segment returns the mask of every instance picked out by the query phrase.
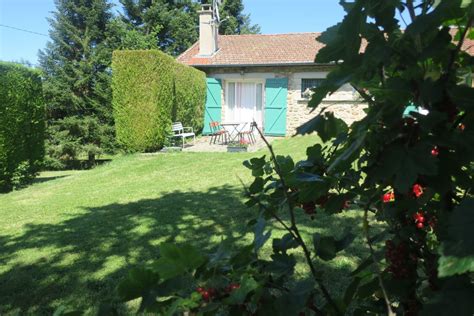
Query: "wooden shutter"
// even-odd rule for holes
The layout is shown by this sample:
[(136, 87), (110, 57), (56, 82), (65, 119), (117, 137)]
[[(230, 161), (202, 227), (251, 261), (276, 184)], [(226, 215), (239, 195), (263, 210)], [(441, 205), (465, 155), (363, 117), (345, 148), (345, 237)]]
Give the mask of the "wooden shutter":
[(265, 88), (266, 96), (264, 119), (264, 131), (265, 135), (274, 136), (285, 136), (286, 134), (287, 99), (288, 91), (288, 78), (273, 78), (271, 79), (267, 79)]
[(207, 78), (207, 95), (205, 108), (204, 115), (204, 123), (203, 134), (207, 135), (211, 133), (210, 122), (216, 121), (221, 122), (221, 114), (222, 110), (221, 97), (221, 93), (222, 87), (220, 79), (211, 78)]

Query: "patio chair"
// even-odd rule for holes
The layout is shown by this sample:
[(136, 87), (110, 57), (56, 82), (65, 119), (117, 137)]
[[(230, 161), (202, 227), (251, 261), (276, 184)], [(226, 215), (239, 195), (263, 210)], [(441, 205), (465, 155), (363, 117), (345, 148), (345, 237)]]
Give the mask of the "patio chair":
[[(249, 143), (254, 144), (256, 143), (255, 130), (256, 126), (257, 126), (255, 122), (251, 122), (250, 125), (249, 129), (241, 131), (239, 134), (239, 139), (241, 140), (248, 140)], [(247, 139), (246, 138), (247, 136)]]
[[(193, 146), (195, 143), (195, 134), (192, 127), (183, 127), (182, 123), (180, 122), (176, 122), (172, 124), (173, 137), (182, 139), (182, 147), (184, 148), (185, 143), (185, 139), (188, 138), (193, 137)], [(190, 132), (186, 132), (187, 129)]]
[(210, 137), (210, 144), (214, 143), (215, 145), (216, 141), (222, 141), (222, 138), (224, 138), (224, 142), (227, 143), (228, 131), (223, 128), (220, 124), (219, 122), (215, 121), (212, 122), (210, 122), (210, 128), (211, 132)]

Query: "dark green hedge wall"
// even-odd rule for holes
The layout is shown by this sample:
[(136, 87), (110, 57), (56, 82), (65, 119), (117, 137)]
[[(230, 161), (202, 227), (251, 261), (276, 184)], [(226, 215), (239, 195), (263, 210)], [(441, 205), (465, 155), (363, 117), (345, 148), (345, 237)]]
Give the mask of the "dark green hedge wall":
[(41, 79), (37, 72), (24, 66), (12, 63), (0, 62), (0, 191), (5, 192), (22, 185), (31, 180), (39, 170), (44, 154), (45, 109), (43, 100)]
[(159, 150), (163, 146), (169, 133), (172, 121), (180, 121), (186, 126), (191, 126), (197, 130), (203, 129), (203, 113), (206, 94), (205, 73), (181, 64), (176, 61), (172, 57), (157, 50), (127, 50), (114, 52), (112, 66), (113, 77), (112, 82), (114, 115), (116, 127), (117, 140), (126, 150), (143, 152)]

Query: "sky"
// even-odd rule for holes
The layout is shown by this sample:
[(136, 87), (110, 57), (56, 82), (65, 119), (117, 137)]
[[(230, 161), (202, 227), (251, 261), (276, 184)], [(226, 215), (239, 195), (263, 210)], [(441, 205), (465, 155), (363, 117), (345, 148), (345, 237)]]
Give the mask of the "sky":
[[(0, 60), (7, 61), (27, 61), (33, 64), (37, 64), (38, 51), (44, 48), (49, 39), (48, 35), (49, 25), (47, 19), (55, 9), (53, 0), (0, 0)], [(328, 27), (334, 25), (342, 19), (344, 13), (337, 0), (244, 0), (245, 12), (251, 14), (252, 22), (260, 25), (263, 34), (270, 34), (300, 32), (316, 32), (323, 31)], [(12, 27), (30, 31), (36, 34), (13, 29), (9, 27)]]

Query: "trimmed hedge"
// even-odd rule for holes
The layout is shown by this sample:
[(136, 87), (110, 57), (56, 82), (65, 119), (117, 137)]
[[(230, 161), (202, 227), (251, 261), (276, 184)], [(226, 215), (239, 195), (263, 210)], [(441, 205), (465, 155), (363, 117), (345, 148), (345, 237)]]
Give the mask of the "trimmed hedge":
[(170, 56), (157, 50), (125, 50), (113, 52), (112, 70), (113, 74), (112, 84), (113, 94), (113, 103), (117, 140), (126, 150), (144, 152), (155, 151), (163, 147), (170, 130), (173, 121), (181, 121), (184, 126), (191, 126), (197, 131), (203, 128), (203, 115), (206, 93), (205, 74), (193, 68), (180, 64)]
[(42, 91), (42, 83), (38, 72), (23, 66), (13, 63), (0, 62), (0, 192), (6, 192), (16, 187), (23, 185), (32, 180), (40, 168), (44, 155), (45, 110)]

